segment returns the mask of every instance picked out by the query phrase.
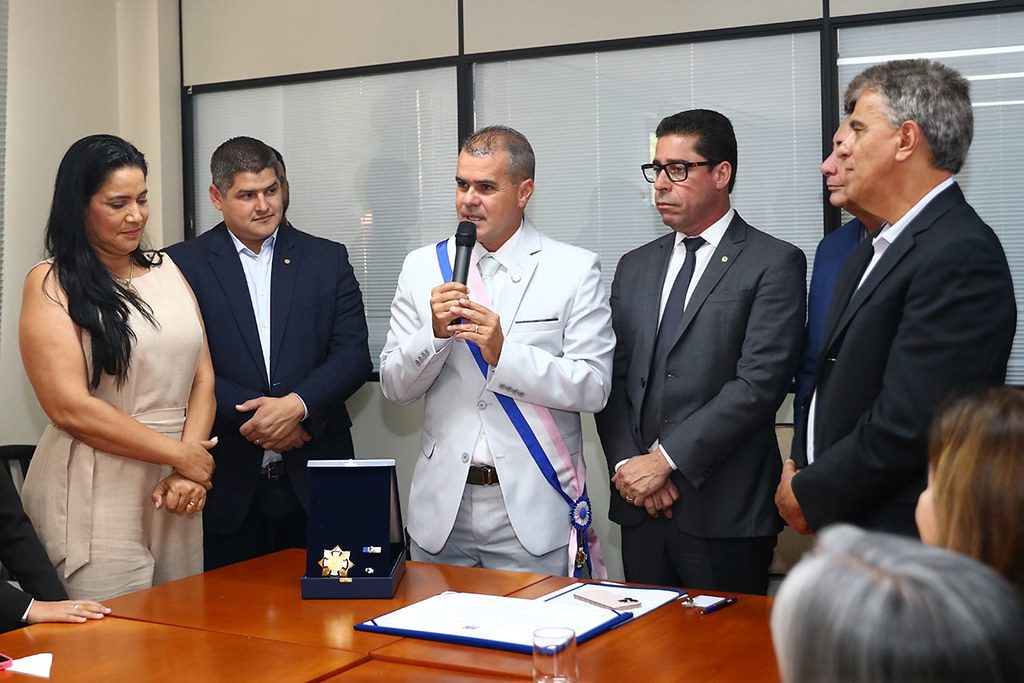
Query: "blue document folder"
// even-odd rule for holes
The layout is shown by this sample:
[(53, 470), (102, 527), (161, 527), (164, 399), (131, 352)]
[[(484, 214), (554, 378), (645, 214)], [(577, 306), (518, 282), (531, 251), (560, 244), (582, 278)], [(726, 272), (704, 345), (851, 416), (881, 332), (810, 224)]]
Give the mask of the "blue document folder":
[(573, 628), (577, 635), (577, 642), (582, 643), (632, 618), (631, 612), (624, 613), (578, 604), (465, 593), (446, 592), (353, 626), (357, 630), (446, 642), (527, 654), (532, 653), (532, 633), (538, 628), (556, 626)]

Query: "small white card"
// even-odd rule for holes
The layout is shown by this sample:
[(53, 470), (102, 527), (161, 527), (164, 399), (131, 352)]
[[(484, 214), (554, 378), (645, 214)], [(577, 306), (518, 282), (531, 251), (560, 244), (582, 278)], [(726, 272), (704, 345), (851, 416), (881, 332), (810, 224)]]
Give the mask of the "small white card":
[(713, 596), (700, 595), (691, 597), (692, 606), (702, 609), (705, 609), (711, 606), (725, 601), (728, 598)]
[(24, 657), (13, 661), (11, 666), (5, 670), (38, 677), (49, 678), (53, 659), (53, 653), (43, 653)]

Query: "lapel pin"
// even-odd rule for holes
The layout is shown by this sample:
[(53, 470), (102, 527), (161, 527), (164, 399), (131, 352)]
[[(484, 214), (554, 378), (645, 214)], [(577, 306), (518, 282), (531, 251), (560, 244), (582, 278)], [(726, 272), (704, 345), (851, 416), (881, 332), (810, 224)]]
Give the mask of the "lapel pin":
[(284, 258), (284, 264), (289, 265), (291, 262), (291, 260), (286, 258), (285, 260)]
[(729, 258), (726, 254), (721, 257), (721, 261), (724, 263), (728, 262)]
[(514, 273), (511, 275), (511, 279), (513, 283), (519, 283), (521, 279), (521, 275), (518, 273)]

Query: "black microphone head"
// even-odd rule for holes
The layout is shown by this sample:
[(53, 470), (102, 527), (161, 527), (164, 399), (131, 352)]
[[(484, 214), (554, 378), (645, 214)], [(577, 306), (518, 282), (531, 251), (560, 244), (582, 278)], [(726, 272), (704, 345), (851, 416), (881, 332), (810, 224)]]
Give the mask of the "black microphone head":
[(477, 231), (475, 223), (468, 221), (462, 221), (458, 224), (455, 236), (455, 241), (457, 246), (469, 247), (473, 247), (476, 241), (476, 233)]

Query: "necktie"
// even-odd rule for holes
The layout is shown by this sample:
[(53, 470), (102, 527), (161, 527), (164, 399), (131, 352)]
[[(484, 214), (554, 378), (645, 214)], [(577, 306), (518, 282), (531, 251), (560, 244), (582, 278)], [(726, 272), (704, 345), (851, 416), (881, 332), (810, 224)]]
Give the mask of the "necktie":
[(478, 267), (484, 284), (487, 290), (492, 306), (495, 304), (496, 298), (494, 288), (494, 277), (502, 265), (490, 254), (488, 253), (481, 257), (478, 263)]
[(696, 250), (707, 242), (701, 237), (693, 237), (682, 240), (686, 250), (684, 262), (671, 289), (659, 327), (652, 359), (647, 389), (641, 412), (641, 435), (644, 447), (649, 447), (659, 436), (667, 357), (674, 343), (683, 315), (687, 292), (695, 270), (696, 260)]

